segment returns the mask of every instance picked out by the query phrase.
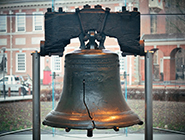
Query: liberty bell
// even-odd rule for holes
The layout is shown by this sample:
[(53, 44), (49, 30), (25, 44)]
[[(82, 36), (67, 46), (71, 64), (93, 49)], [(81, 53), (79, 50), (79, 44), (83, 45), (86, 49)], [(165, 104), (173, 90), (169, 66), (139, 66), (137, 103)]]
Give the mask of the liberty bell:
[[(67, 132), (73, 129), (78, 129), (87, 130), (87, 136), (90, 137), (93, 135), (93, 129), (113, 129), (117, 131), (122, 127), (128, 127), (137, 124), (141, 125), (143, 123), (135, 113), (130, 109), (125, 100), (123, 96), (120, 81), (119, 60), (117, 54), (105, 49), (103, 45), (104, 39), (105, 41), (105, 36), (102, 36), (101, 32), (95, 30), (91, 28), (90, 30), (84, 31), (85, 35), (84, 36), (80, 36), (81, 48), (65, 55), (65, 63), (64, 80), (63, 89), (60, 100), (56, 108), (48, 114), (42, 124), (54, 127), (61, 128), (65, 128)], [(100, 41), (99, 45), (98, 46), (97, 41)], [(83, 43), (88, 40), (88, 43)], [(42, 53), (44, 48), (41, 49)]]

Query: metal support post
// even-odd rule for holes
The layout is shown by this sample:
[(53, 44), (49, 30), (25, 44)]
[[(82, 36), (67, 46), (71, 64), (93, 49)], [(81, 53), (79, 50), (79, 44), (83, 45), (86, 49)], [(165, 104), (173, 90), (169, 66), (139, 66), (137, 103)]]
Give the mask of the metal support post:
[[(52, 110), (54, 110), (54, 105), (55, 107), (54, 103), (55, 99), (54, 94), (54, 82), (55, 76), (55, 72), (53, 72), (52, 75)], [(52, 128), (53, 138), (55, 134), (55, 128)]]
[(152, 97), (152, 53), (148, 51), (147, 52), (145, 56), (145, 140), (153, 140), (153, 114)]
[(32, 73), (33, 79), (32, 83), (33, 87), (33, 132), (32, 130), (33, 136), (33, 140), (40, 140), (40, 55), (37, 51), (32, 54)]
[[(126, 73), (127, 69), (124, 73), (125, 83), (125, 99), (127, 103), (127, 71)], [(128, 133), (127, 128), (128, 127), (125, 128), (126, 138), (128, 136), (127, 133)]]

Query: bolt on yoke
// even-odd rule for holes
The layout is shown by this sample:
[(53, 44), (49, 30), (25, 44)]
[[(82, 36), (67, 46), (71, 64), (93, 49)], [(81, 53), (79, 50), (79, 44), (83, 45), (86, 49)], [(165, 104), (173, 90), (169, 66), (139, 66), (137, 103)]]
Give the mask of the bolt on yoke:
[(82, 50), (85, 49), (105, 49), (105, 48), (103, 44), (104, 43), (99, 43), (99, 46), (96, 41), (100, 41), (98, 42), (103, 41), (105, 41), (101, 39), (103, 38), (99, 35), (100, 34), (95, 31), (91, 30), (92, 31), (88, 31), (88, 33), (84, 36), (83, 41), (90, 41), (84, 46), (80, 45), (82, 46), (80, 47)]

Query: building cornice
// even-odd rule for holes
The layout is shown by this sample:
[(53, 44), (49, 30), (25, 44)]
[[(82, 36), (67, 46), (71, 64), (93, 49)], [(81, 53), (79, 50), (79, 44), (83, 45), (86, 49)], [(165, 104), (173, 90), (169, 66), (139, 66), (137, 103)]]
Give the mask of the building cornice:
[[(47, 8), (52, 6), (52, 1), (38, 2), (32, 1), (34, 2), (24, 2), (20, 3), (22, 2), (3, 4), (0, 3), (0, 10), (8, 10), (23, 9), (40, 8)], [(55, 7), (59, 7), (72, 6), (81, 6), (87, 4), (91, 5), (102, 4), (106, 4), (119, 3), (123, 3), (123, 0), (70, 0), (64, 1), (66, 0), (63, 0), (59, 1), (55, 1), (55, 4), (54, 2)]]

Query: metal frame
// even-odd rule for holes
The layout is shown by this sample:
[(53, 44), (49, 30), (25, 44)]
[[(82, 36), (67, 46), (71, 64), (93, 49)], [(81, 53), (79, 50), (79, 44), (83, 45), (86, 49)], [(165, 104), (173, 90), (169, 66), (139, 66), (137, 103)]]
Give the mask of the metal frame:
[[(147, 51), (145, 57), (145, 140), (153, 140), (153, 118), (152, 109), (153, 111), (152, 102), (152, 52)], [(40, 140), (40, 56), (38, 52), (36, 52), (32, 54), (33, 60), (32, 66), (33, 74), (33, 140)]]

